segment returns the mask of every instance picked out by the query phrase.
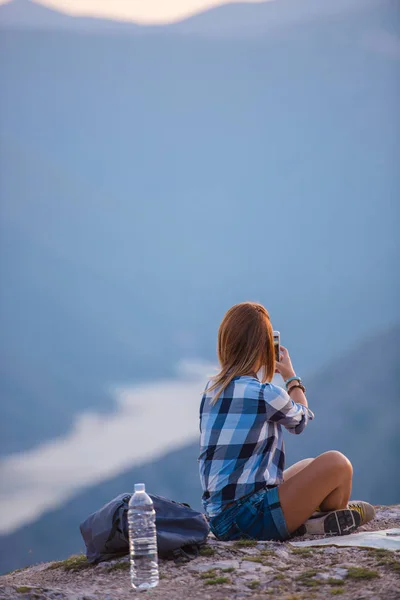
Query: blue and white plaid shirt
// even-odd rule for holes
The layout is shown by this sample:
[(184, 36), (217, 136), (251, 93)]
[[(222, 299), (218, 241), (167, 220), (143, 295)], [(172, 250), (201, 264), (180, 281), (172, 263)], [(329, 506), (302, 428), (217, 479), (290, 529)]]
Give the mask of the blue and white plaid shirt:
[(211, 517), (216, 516), (225, 505), (257, 491), (266, 486), (272, 486), (282, 484), (285, 459), (282, 426), (295, 434), (300, 434), (304, 429), (309, 419), (314, 417), (313, 413), (303, 405), (294, 403), (285, 390), (273, 384), (263, 384), (253, 376), (241, 376), (235, 378), (222, 393), (214, 406), (210, 404), (218, 390), (208, 392), (209, 382), (206, 387), (200, 406), (200, 430), (201, 434), (199, 464), (201, 481), (203, 492), (203, 505), (207, 515)]

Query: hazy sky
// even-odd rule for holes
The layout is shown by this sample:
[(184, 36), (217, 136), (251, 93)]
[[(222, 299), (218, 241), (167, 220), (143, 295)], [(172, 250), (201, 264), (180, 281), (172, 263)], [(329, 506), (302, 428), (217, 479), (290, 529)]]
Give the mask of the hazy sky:
[[(46, 0), (39, 3), (72, 14), (84, 14), (132, 20), (139, 22), (162, 22), (175, 20), (220, 4), (228, 3), (228, 0)], [(246, 2), (249, 0), (229, 0), (231, 3)], [(253, 3), (259, 3), (266, 0), (253, 0)], [(9, 0), (0, 0), (0, 4), (3, 4)]]

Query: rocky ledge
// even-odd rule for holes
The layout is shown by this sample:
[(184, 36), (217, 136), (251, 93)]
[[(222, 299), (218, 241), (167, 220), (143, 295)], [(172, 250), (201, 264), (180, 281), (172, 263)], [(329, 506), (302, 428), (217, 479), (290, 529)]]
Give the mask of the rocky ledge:
[[(329, 546), (296, 548), (288, 543), (242, 541), (226, 543), (219, 542), (211, 537), (197, 559), (179, 566), (171, 561), (160, 561), (160, 583), (158, 587), (145, 593), (137, 593), (132, 590), (129, 579), (129, 562), (127, 558), (93, 566), (89, 565), (83, 555), (72, 556), (64, 561), (41, 564), (8, 574), (0, 577), (0, 600), (133, 600), (148, 598), (156, 600), (226, 600), (279, 598), (279, 600), (324, 600), (337, 596), (345, 600), (382, 599), (389, 600), (400, 599), (400, 552), (380, 549)], [(360, 530), (377, 530), (400, 526), (400, 506), (377, 507), (376, 519)]]

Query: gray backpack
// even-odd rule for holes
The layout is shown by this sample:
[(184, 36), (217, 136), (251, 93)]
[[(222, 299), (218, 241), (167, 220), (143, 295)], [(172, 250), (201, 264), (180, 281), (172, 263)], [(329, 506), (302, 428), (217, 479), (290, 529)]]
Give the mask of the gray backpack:
[[(177, 561), (186, 561), (198, 555), (199, 548), (205, 543), (209, 532), (209, 526), (204, 515), (191, 509), (189, 505), (177, 503), (159, 496), (150, 494), (156, 513), (156, 521), (158, 552), (161, 558), (171, 558)], [(110, 560), (129, 553), (129, 543), (127, 517), (128, 505), (132, 494), (121, 494), (96, 512), (90, 515), (79, 527), (86, 546), (86, 555), (89, 562), (94, 563)]]

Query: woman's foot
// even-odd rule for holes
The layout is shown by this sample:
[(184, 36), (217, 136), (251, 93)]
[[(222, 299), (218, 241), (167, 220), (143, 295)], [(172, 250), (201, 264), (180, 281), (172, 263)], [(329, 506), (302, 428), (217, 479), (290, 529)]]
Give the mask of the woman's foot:
[(293, 535), (329, 535), (336, 536), (349, 534), (356, 530), (361, 525), (361, 516), (359, 510), (353, 510), (349, 508), (324, 513), (321, 513), (321, 516), (314, 516), (306, 521)]

